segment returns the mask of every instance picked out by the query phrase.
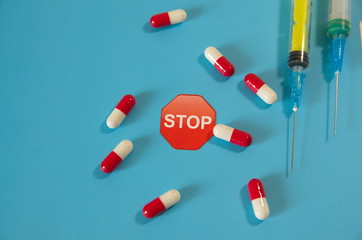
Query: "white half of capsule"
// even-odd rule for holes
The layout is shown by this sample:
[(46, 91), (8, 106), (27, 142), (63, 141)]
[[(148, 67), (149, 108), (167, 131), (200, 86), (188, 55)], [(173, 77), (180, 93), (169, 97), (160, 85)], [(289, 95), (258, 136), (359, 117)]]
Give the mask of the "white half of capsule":
[(214, 136), (220, 139), (230, 142), (231, 137), (234, 130), (234, 128), (221, 124), (218, 124), (214, 126), (213, 131)]
[(207, 59), (210, 63), (214, 65), (219, 58), (223, 56), (215, 47), (209, 47), (205, 49), (204, 54)]
[(264, 84), (258, 91), (256, 94), (266, 103), (268, 104), (272, 104), (276, 102), (277, 98), (277, 94), (266, 84)]
[(175, 24), (180, 23), (186, 20), (187, 16), (186, 12), (182, 9), (176, 9), (178, 10), (169, 11), (168, 13), (170, 21), (171, 24)]
[(123, 160), (128, 156), (133, 149), (133, 145), (131, 141), (127, 140), (123, 140), (115, 147), (113, 151)]
[(270, 213), (267, 201), (265, 197), (261, 197), (263, 198), (259, 198), (252, 200), (252, 204), (255, 216), (260, 220), (264, 220), (268, 217)]
[(122, 122), (125, 119), (126, 115), (120, 110), (116, 108), (111, 112), (111, 113), (107, 119), (106, 122), (108, 127), (112, 129), (114, 129), (118, 127)]
[(167, 209), (171, 207), (180, 201), (181, 197), (180, 192), (176, 190), (169, 190), (169, 191), (160, 196), (159, 198), (165, 207)]

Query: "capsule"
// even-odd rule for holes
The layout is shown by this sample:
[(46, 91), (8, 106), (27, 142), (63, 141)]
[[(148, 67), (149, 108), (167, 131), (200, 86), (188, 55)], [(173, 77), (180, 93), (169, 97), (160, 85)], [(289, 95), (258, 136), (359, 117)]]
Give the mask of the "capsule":
[(258, 179), (253, 179), (249, 181), (248, 185), (248, 189), (253, 208), (255, 216), (260, 220), (264, 220), (268, 217), (270, 212), (269, 209), (264, 189), (262, 182)]
[(230, 63), (228, 59), (221, 54), (215, 47), (209, 47), (205, 49), (204, 54), (207, 59), (222, 75), (226, 77), (230, 77), (234, 74), (235, 70), (234, 66)]
[(136, 101), (135, 97), (131, 95), (125, 95), (120, 101), (118, 104), (108, 117), (106, 122), (108, 127), (112, 129), (113, 129), (117, 128), (132, 109), (135, 105)]
[(145, 205), (143, 209), (143, 215), (147, 218), (152, 218), (158, 215), (159, 215), (180, 201), (181, 196), (178, 190), (169, 190), (169, 191)]
[(122, 140), (116, 147), (102, 162), (100, 166), (101, 170), (105, 173), (111, 173), (125, 158), (129, 155), (133, 148), (133, 145), (131, 141), (127, 140)]
[(183, 22), (186, 20), (187, 16), (186, 12), (182, 9), (178, 9), (171, 11), (162, 13), (155, 15), (150, 18), (150, 25), (155, 28), (158, 28), (167, 26)]
[(244, 82), (249, 89), (250, 89), (266, 103), (269, 104), (273, 104), (277, 99), (277, 94), (262, 80), (256, 75), (252, 73), (245, 75)]
[(250, 134), (234, 128), (222, 124), (218, 124), (214, 126), (213, 131), (214, 136), (218, 138), (222, 139), (231, 143), (245, 147), (248, 147), (252, 142), (252, 137)]

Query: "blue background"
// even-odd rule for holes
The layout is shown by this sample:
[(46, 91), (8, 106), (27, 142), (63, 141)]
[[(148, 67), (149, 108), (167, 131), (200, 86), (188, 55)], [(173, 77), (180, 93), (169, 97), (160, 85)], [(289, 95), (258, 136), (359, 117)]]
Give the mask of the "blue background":
[[(327, 1), (314, 1), (310, 56), (311, 67), (307, 70), (301, 109), (298, 114), (296, 161), (295, 171), (288, 174), (291, 149), (290, 87), (286, 62), (288, 56), (290, 29), (290, 1), (185, 0), (181, 1), (59, 0), (0, 0), (0, 107), (1, 111), (0, 152), (1, 163), (0, 174), (0, 239), (278, 239), (362, 239), (362, 173), (361, 120), (362, 58), (358, 26), (361, 19), (362, 1), (353, 0), (352, 21), (352, 35), (347, 41), (345, 64), (340, 83), (338, 135), (333, 138), (334, 81), (330, 79), (328, 40), (325, 36), (327, 13)], [(174, 150), (159, 133), (161, 108), (180, 93), (201, 95), (217, 110), (217, 121), (251, 133), (255, 141), (247, 150), (213, 138), (198, 151)], [(253, 215), (245, 186), (251, 178), (260, 178), (264, 183), (271, 211), (270, 217), (263, 222), (256, 221)], [(162, 215), (150, 221), (143, 218), (140, 211), (145, 204), (173, 187), (180, 190), (182, 199), (180, 203)], [(99, 163), (123, 138), (134, 141), (134, 151), (112, 175), (106, 176), (99, 171)], [(277, 102), (269, 108), (243, 85), (242, 79), (249, 72), (258, 73), (280, 96)], [(136, 96), (137, 104), (120, 128), (112, 132), (106, 129), (105, 119), (122, 96), (129, 93)], [(207, 46), (215, 46), (236, 66), (236, 75), (226, 80), (204, 59), (203, 52)], [(187, 21), (179, 25), (157, 30), (151, 29), (147, 20), (154, 14), (180, 8), (186, 9), (188, 16)]]

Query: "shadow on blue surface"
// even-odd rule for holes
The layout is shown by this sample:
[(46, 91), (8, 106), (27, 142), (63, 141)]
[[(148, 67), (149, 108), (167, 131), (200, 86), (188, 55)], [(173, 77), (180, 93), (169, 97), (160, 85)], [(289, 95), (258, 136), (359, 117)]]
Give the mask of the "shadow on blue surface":
[(201, 16), (201, 14), (202, 16), (205, 9), (204, 7), (198, 6), (197, 7), (193, 7), (185, 9), (186, 13), (187, 13), (187, 17), (186, 21), (191, 21)]
[(219, 139), (215, 137), (214, 137), (209, 140), (209, 141), (211, 144), (216, 145), (223, 148), (228, 151), (231, 151), (236, 153), (240, 153), (246, 150), (247, 148), (230, 143), (221, 139)]
[[(100, 131), (103, 133), (108, 134), (114, 132), (115, 129), (112, 129), (108, 127), (106, 123), (106, 119), (108, 118), (109, 114), (100, 126)], [(112, 112), (108, 113), (110, 114)]]
[(245, 213), (247, 220), (250, 225), (258, 225), (262, 223), (263, 221), (260, 220), (255, 217), (254, 213), (250, 199), (248, 190), (247, 185), (244, 185), (241, 190), (240, 195), (241, 193), (241, 198), (242, 204), (244, 207)]
[(260, 179), (263, 183), (266, 194), (266, 196), (270, 210), (270, 215), (272, 216), (276, 216), (284, 212), (287, 207), (287, 203), (286, 198), (284, 187), (284, 182), (285, 182), (282, 176), (277, 174), (272, 174), (274, 175), (269, 175)]
[(182, 25), (182, 23), (177, 24), (164, 27), (158, 28), (153, 28), (150, 24), (148, 20), (144, 25), (143, 27), (143, 31), (147, 33), (153, 33), (162, 31), (169, 30), (173, 28), (178, 27), (180, 25)]
[(198, 192), (200, 191), (200, 187), (197, 185), (195, 184), (180, 188), (179, 191), (181, 195), (183, 200), (188, 201), (196, 196), (197, 196)]
[(153, 218), (151, 219), (147, 218), (142, 214), (142, 210), (139, 210), (135, 216), (135, 222), (139, 224), (139, 225), (143, 225), (148, 223), (152, 221), (153, 219)]
[(279, 24), (278, 47), (278, 75), (284, 78), (284, 80), (281, 84), (283, 91), (282, 95), (280, 99), (283, 103), (283, 111), (287, 119), (291, 116), (292, 112), (291, 86), (291, 78), (290, 80), (291, 72), (288, 66), (288, 59), (290, 43), (291, 29), (291, 1), (280, 1), (280, 9)]
[(243, 95), (251, 102), (260, 109), (266, 109), (270, 107), (272, 105), (267, 104), (254, 93), (245, 85), (244, 80), (242, 80), (238, 83), (237, 88), (241, 93)]
[(100, 168), (100, 166), (98, 163), (97, 165), (93, 172), (93, 176), (97, 179), (104, 179), (108, 177), (109, 176), (111, 175), (109, 174), (107, 174), (103, 172)]
[(203, 53), (198, 57), (198, 61), (201, 66), (206, 70), (215, 81), (220, 82), (226, 82), (231, 77), (225, 77), (219, 72), (218, 71), (206, 58)]
[(259, 125), (254, 125), (252, 122), (248, 121), (238, 120), (240, 121), (234, 121), (227, 124), (227, 125), (238, 129), (242, 131), (244, 131), (252, 135), (253, 141), (251, 146), (263, 142), (269, 138), (272, 134), (271, 129), (269, 128), (263, 127)]
[(322, 58), (323, 76), (327, 86), (327, 90), (326, 109), (327, 109), (326, 116), (326, 141), (327, 143), (329, 138), (330, 114), (330, 98), (331, 90), (330, 92), (331, 83), (334, 79), (334, 66), (332, 53), (331, 40), (324, 34), (319, 34), (325, 32), (326, 32), (328, 16), (327, 10), (326, 12), (325, 9), (328, 9), (328, 1), (317, 1), (317, 26), (315, 34), (317, 36), (316, 41), (317, 41), (317, 45), (322, 47), (322, 53), (321, 51)]
[(290, 176), (289, 175), (289, 166), (290, 168), (289, 162), (290, 158), (289, 153), (290, 155), (289, 151), (290, 143), (291, 145), (290, 138), (290, 120), (288, 117), (286, 120), (286, 146), (285, 144), (286, 148), (286, 177)]
[(131, 112), (127, 116), (121, 126), (127, 126), (134, 123), (135, 122), (139, 119), (142, 119), (142, 115), (143, 115), (147, 108), (148, 110), (149, 104), (153, 101), (155, 94), (156, 96), (155, 91), (152, 90), (146, 91), (133, 95), (136, 99), (136, 103), (134, 107)]
[(285, 78), (286, 78), (286, 75), (288, 67), (287, 64), (290, 44), (291, 28), (291, 1), (286, 1), (282, 0), (280, 2), (279, 19), (279, 23), (278, 46), (278, 60), (277, 58), (278, 66), (278, 76)]
[(149, 145), (152, 141), (150, 136), (143, 136), (130, 141), (132, 141), (133, 144), (133, 149), (131, 153), (127, 157), (115, 170), (116, 171), (122, 171), (132, 166), (143, 159), (143, 155), (146, 150), (147, 150)]
[(238, 44), (232, 45), (234, 44), (226, 44), (216, 48), (235, 66), (235, 71), (234, 76), (238, 74), (245, 73), (246, 70), (251, 68), (252, 67), (249, 59), (238, 47), (235, 47), (240, 44)]

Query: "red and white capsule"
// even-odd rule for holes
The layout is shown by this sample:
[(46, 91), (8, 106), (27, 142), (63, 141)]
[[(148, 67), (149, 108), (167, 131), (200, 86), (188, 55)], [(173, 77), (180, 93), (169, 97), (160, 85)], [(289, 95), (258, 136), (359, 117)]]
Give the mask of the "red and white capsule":
[(135, 97), (131, 95), (125, 95), (120, 101), (118, 104), (108, 117), (106, 121), (108, 127), (112, 129), (114, 129), (118, 127), (129, 113), (135, 105), (136, 101)]
[(171, 11), (162, 13), (155, 15), (150, 18), (150, 25), (155, 28), (158, 28), (167, 26), (183, 22), (186, 20), (187, 16), (186, 12), (182, 9), (178, 9)]
[(266, 103), (269, 104), (273, 104), (277, 99), (277, 94), (261, 79), (256, 75), (252, 73), (250, 73), (245, 76), (244, 81), (245, 85), (250, 89)]
[(214, 47), (209, 47), (205, 49), (204, 54), (207, 59), (223, 76), (228, 77), (232, 76), (234, 74), (235, 70), (235, 69), (231, 62), (225, 57)]
[(152, 218), (158, 215), (159, 215), (180, 201), (181, 197), (179, 191), (175, 190), (169, 190), (169, 191), (145, 205), (143, 209), (143, 215), (147, 218)]
[(248, 185), (248, 189), (253, 208), (255, 216), (260, 220), (264, 220), (268, 217), (270, 213), (265, 193), (264, 188), (262, 182), (258, 179), (253, 179), (249, 181)]
[(245, 147), (248, 147), (252, 142), (252, 137), (250, 134), (234, 128), (222, 124), (218, 124), (214, 126), (213, 131), (214, 136), (218, 138), (222, 139), (231, 143)]
[(105, 173), (111, 173), (126, 157), (130, 154), (133, 149), (133, 145), (131, 141), (127, 140), (122, 140), (116, 147), (102, 162), (100, 166), (101, 170)]

